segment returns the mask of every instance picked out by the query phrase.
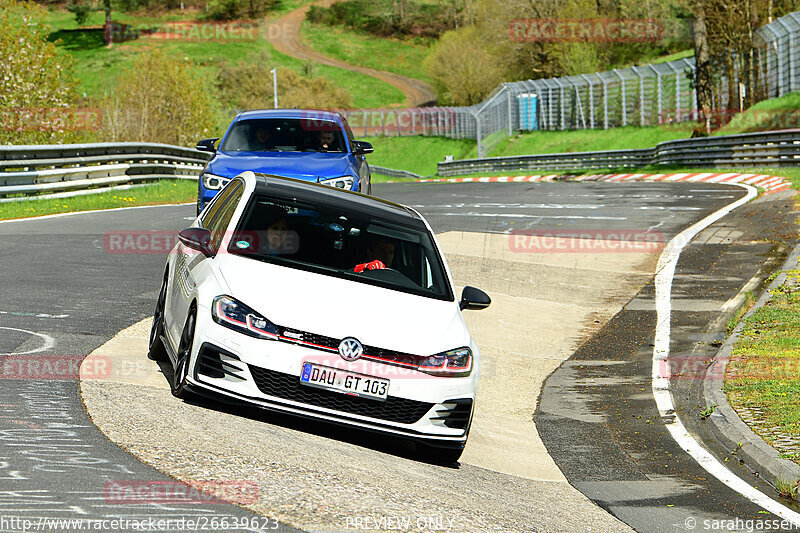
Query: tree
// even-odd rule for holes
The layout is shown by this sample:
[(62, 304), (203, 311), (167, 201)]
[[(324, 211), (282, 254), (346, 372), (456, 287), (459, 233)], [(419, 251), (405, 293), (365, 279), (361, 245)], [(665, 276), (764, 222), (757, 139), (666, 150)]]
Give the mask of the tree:
[(479, 102), (502, 81), (502, 70), (493, 56), (481, 44), (476, 27), (466, 27), (443, 34), (425, 61), (425, 67), (435, 86), (441, 103), (456, 105), (471, 105)]
[(49, 31), (43, 22), (46, 12), (39, 6), (26, 0), (0, 0), (0, 139), (15, 143), (60, 141), (70, 125), (63, 122), (70, 117), (67, 111), (76, 98), (75, 90), (76, 82), (72, 74), (73, 61), (68, 57), (59, 54), (54, 44), (47, 41)]

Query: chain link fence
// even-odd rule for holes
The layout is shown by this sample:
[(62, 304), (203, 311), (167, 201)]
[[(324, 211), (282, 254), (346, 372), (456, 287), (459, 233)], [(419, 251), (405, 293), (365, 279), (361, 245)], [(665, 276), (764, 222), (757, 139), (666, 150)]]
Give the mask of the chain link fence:
[[(582, 75), (504, 83), (495, 89), (482, 103), (466, 107), (439, 107), (343, 111), (356, 135), (427, 135), (477, 139), (479, 157), (483, 157), (494, 148), (499, 141), (519, 130), (553, 130), (609, 128), (628, 126), (668, 125), (697, 120), (696, 92), (693, 88), (694, 57), (672, 61)], [(761, 83), (760, 99), (772, 98), (800, 89), (800, 72), (798, 66), (800, 27), (800, 11), (787, 15), (759, 29), (757, 35), (760, 44), (757, 61)], [(725, 110), (738, 109), (739, 103), (730, 101), (729, 83), (739, 84), (739, 79), (727, 80), (722, 79), (715, 93), (714, 109)]]

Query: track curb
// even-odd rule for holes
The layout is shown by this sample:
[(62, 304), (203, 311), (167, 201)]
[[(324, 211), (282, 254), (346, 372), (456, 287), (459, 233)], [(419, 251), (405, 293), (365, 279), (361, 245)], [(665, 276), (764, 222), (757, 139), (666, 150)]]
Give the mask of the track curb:
[[(766, 304), (772, 297), (771, 290), (781, 285), (787, 279), (786, 271), (797, 267), (800, 256), (800, 243), (793, 249), (779, 270), (779, 274), (769, 285), (759, 297), (751, 309), (746, 313), (720, 348), (707, 372), (702, 391), (707, 406), (715, 405), (714, 411), (707, 420), (707, 426), (720, 445), (757, 475), (775, 488), (778, 480), (787, 481), (795, 481), (800, 478), (800, 466), (792, 461), (780, 457), (779, 452), (751, 430), (729, 403), (724, 388), (724, 375), (731, 356), (732, 349), (739, 338), (743, 325), (743, 319), (750, 316), (758, 309)], [(708, 374), (712, 368), (719, 379), (708, 379)]]
[(470, 182), (483, 183), (538, 182), (566, 181), (625, 182), (639, 181), (650, 182), (693, 182), (716, 183), (739, 183), (751, 185), (764, 190), (764, 194), (770, 194), (790, 189), (792, 184), (787, 178), (765, 174), (708, 172), (710, 173), (675, 173), (653, 174), (635, 173), (625, 174), (559, 175), (554, 174), (546, 175), (527, 175), (455, 178), (429, 178), (416, 180), (421, 183), (466, 183)]

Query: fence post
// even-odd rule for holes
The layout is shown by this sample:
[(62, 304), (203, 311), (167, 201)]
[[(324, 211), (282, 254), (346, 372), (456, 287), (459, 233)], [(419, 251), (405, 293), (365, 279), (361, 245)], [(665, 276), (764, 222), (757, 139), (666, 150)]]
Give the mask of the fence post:
[(367, 110), (363, 109), (362, 108), (363, 117), (364, 133), (364, 137), (368, 137), (367, 128), (368, 121), (367, 114)]
[(604, 105), (604, 129), (608, 130), (608, 83), (605, 79), (601, 77), (604, 89), (603, 93)]
[(663, 121), (662, 96), (662, 88), (661, 75), (659, 71), (650, 63), (649, 68), (656, 74), (657, 86), (657, 96), (658, 116), (658, 120), (659, 126)]
[[(692, 115), (694, 115), (694, 120), (696, 120), (698, 115), (697, 114), (698, 105), (697, 102), (697, 92), (696, 88), (692, 83), (692, 101), (694, 108), (690, 111), (690, 115), (689, 119), (692, 120)], [(694, 79), (695, 65), (692, 64), (688, 59), (684, 58), (683, 62), (689, 67), (693, 74), (692, 79)]]
[(777, 21), (787, 31), (789, 43), (787, 52), (787, 56), (789, 71), (789, 91), (794, 91), (796, 86), (795, 81), (795, 62), (794, 58), (795, 42), (795, 32), (793, 32), (791, 27), (787, 26), (785, 22), (781, 19), (778, 19)]
[(484, 154), (483, 153), (483, 147), (481, 137), (481, 133), (480, 120), (479, 115), (477, 113), (473, 114), (475, 119), (476, 123), (476, 136), (477, 144), (478, 158), (483, 158)]
[(580, 76), (587, 82), (588, 88), (589, 102), (590, 124), (590, 128), (593, 129), (595, 128), (594, 113), (594, 106), (593, 85), (591, 81), (585, 74)]
[(395, 109), (394, 112), (395, 120), (396, 120), (395, 124), (396, 130), (396, 136), (402, 136), (402, 134), (400, 126), (400, 122), (399, 118), (400, 118), (399, 112)]
[(512, 106), (512, 94), (510, 90), (507, 85), (504, 85), (508, 95), (508, 133), (509, 137), (513, 136), (513, 126), (512, 119), (513, 121)]
[(635, 74), (639, 77), (640, 81), (640, 125), (645, 126), (646, 119), (645, 118), (645, 101), (644, 103), (645, 93), (644, 78), (637, 67), (631, 67)]
[(412, 130), (412, 134), (415, 135), (416, 135), (416, 124), (415, 115), (416, 117), (415, 111), (413, 108), (411, 111)]
[(621, 84), (621, 95), (622, 103), (621, 107), (622, 115), (622, 126), (627, 126), (627, 120), (626, 97), (626, 89), (625, 80), (623, 76), (619, 73), (618, 69), (613, 69), (613, 72), (620, 78)]

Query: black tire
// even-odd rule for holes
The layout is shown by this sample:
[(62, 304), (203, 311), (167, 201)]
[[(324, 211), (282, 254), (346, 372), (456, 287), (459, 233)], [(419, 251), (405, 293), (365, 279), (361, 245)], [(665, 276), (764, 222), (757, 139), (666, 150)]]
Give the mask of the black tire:
[(370, 178), (367, 189), (367, 195), (372, 196), (372, 189), (371, 178)]
[(196, 214), (198, 217), (201, 213), (202, 211), (201, 200), (199, 196), (196, 203)]
[(164, 333), (164, 311), (167, 288), (167, 277), (165, 276), (160, 290), (153, 317), (153, 321), (150, 334), (149, 343), (148, 358), (155, 361), (162, 361), (167, 360), (167, 354), (161, 337)]
[(195, 332), (196, 320), (196, 313), (193, 307), (190, 312), (183, 330), (177, 354), (177, 358), (171, 383), (171, 391), (174, 397), (185, 399), (191, 396), (187, 387), (187, 380), (189, 365), (189, 358), (192, 350)]

